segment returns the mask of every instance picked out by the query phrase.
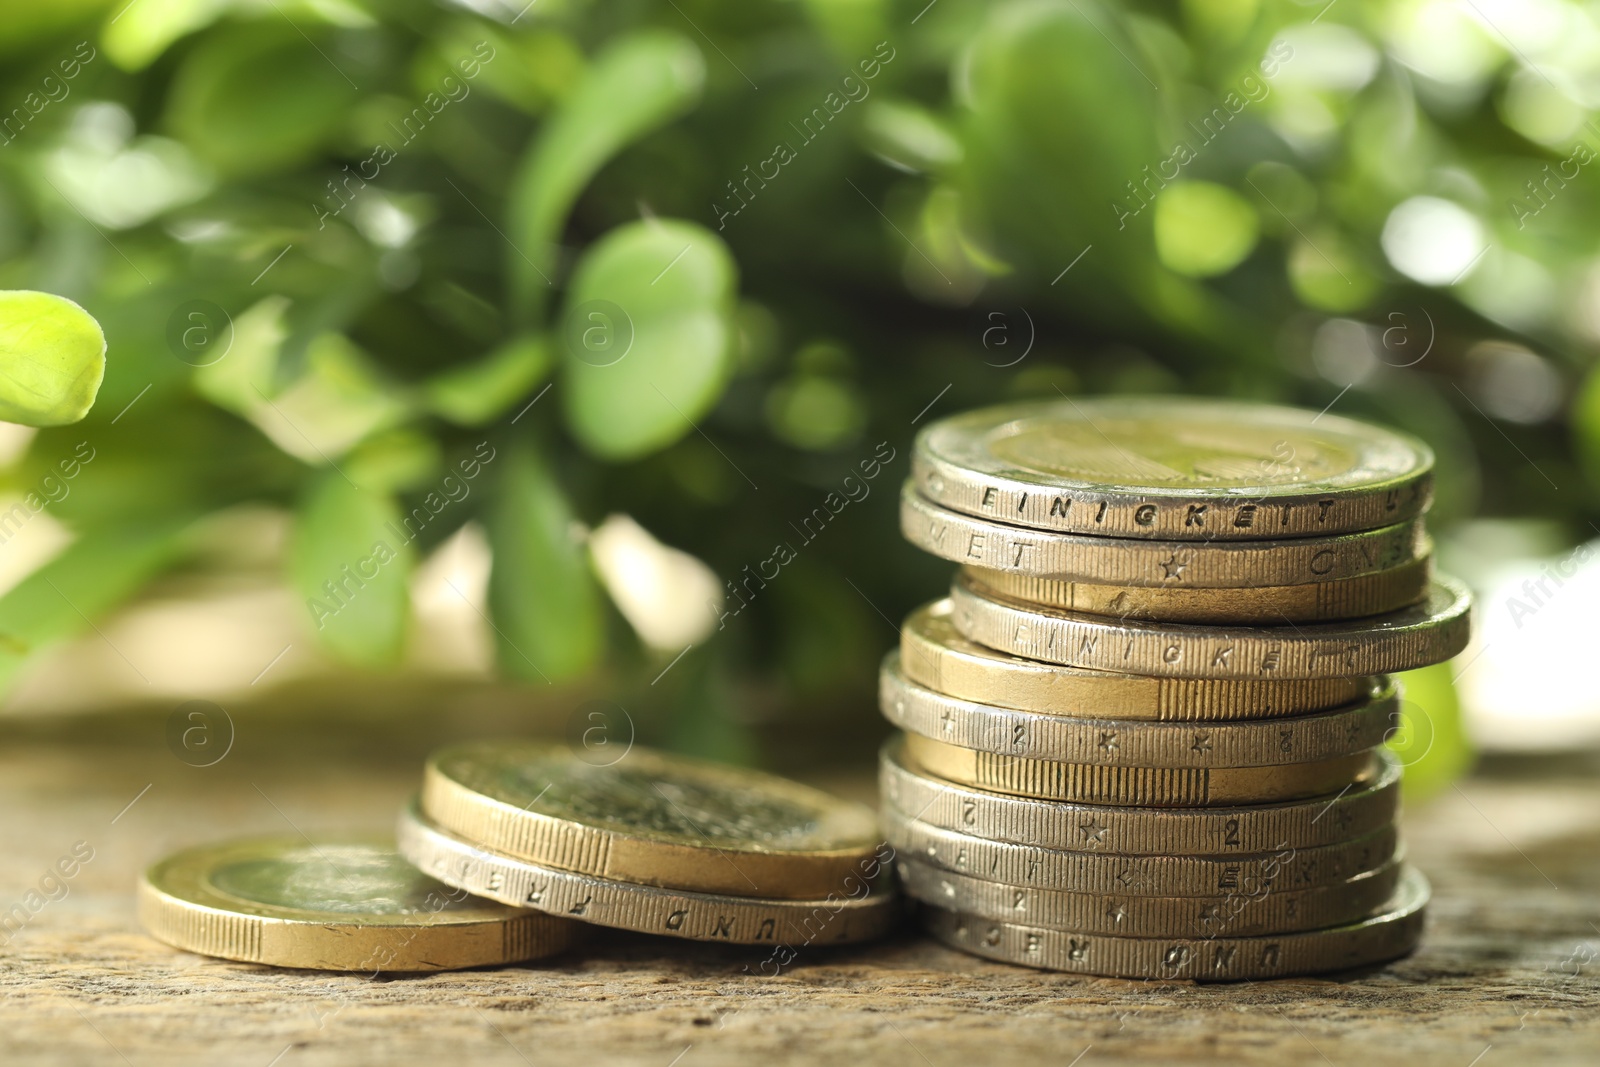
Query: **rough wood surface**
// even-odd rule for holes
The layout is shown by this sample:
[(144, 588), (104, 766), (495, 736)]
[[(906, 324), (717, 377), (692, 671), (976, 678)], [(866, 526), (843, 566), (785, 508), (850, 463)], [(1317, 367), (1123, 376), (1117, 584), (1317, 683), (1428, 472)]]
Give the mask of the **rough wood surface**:
[[(1035, 1064), (1314, 1063), (1461, 1067), (1600, 1061), (1600, 779), (1594, 760), (1497, 766), (1406, 816), (1411, 854), (1435, 882), (1431, 930), (1417, 955), (1384, 969), (1323, 979), (1217, 986), (1079, 979), (986, 963), (939, 947), (910, 931), (886, 943), (852, 950), (808, 950), (779, 978), (759, 974), (762, 953), (610, 934), (552, 964), (390, 980), (296, 972), (217, 961), (167, 949), (144, 936), (133, 921), (131, 888), (138, 869), (172, 848), (237, 833), (385, 826), (417, 781), (421, 752), (441, 738), (465, 736), (498, 723), (468, 714), (420, 727), (410, 720), (380, 731), (313, 715), (242, 725), (237, 749), (213, 768), (188, 768), (167, 752), (158, 716), (112, 718), (56, 728), (13, 724), (0, 728), (0, 912), (25, 899), (57, 859), (85, 840), (95, 857), (0, 950), (0, 1064), (384, 1064), (634, 1064), (650, 1067), (794, 1063)], [(864, 766), (817, 781), (870, 797), (872, 782)]]

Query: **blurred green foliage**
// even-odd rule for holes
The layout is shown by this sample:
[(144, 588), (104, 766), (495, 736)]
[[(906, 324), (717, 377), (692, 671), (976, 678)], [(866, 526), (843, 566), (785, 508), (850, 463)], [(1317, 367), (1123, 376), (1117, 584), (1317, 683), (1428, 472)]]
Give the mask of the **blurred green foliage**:
[[(87, 438), (99, 456), (54, 510), (80, 540), (0, 601), (0, 676), (84, 623), (47, 593), (51, 578), (92, 618), (184, 560), (183, 524), (244, 501), (297, 512), (290, 579), (310, 602), (481, 445), (493, 451), (477, 492), (418, 528), (415, 545), (378, 565), (380, 591), (306, 623), (349, 662), (378, 668), (400, 654), (412, 564), (467, 520), (482, 521), (495, 554), (490, 599), (502, 670), (517, 679), (598, 679), (670, 743), (739, 753), (758, 724), (812, 745), (859, 715), (895, 617), (941, 588), (947, 570), (898, 542), (893, 495), (915, 429), (939, 413), (1018, 396), (1153, 390), (1237, 394), (1365, 416), (1418, 433), (1439, 451), (1437, 526), (1476, 512), (1547, 515), (1585, 530), (1599, 485), (1600, 173), (1578, 162), (1600, 99), (1600, 15), (1564, 0), (1477, 9), (1440, 0), (1202, 0), (1114, 5), (1094, 0), (808, 0), (786, 5), (492, 0), (75, 0), (9, 7), (0, 18), (0, 287), (45, 289), (77, 300), (102, 322), (111, 348), (100, 402), (82, 427), (42, 431), (6, 481), (24, 487)], [(646, 651), (603, 595), (571, 530), (616, 510), (698, 557), (731, 586), (787, 541), (797, 557), (655, 686), (669, 653)], [(896, 450), (889, 477), (812, 539), (795, 531), (882, 440)], [(1490, 338), (1529, 350), (1559, 388), (1552, 404), (1500, 373)]]

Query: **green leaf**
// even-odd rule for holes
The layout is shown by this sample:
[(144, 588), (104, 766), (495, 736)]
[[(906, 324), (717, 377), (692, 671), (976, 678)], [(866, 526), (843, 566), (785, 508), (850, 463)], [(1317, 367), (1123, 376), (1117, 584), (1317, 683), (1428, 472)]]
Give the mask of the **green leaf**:
[(1169, 269), (1191, 277), (1207, 277), (1224, 273), (1242, 261), (1254, 247), (1259, 233), (1258, 219), (1250, 203), (1231, 189), (1214, 183), (1186, 181), (1173, 184), (1161, 193), (1155, 203), (1154, 234), (1158, 256)]
[(551, 682), (582, 675), (596, 666), (604, 646), (602, 599), (575, 531), (574, 517), (559, 486), (532, 449), (520, 445), (504, 457), (497, 494), (486, 518), (493, 557), (489, 586), (489, 606), (495, 629), (498, 665), (505, 674), (521, 679)]
[(146, 522), (121, 521), (82, 536), (57, 557), (27, 577), (0, 598), (0, 692), (8, 688), (19, 668), (34, 654), (50, 644), (77, 635), (140, 588), (149, 579), (167, 567), (184, 551), (180, 533), (189, 521), (188, 516), (170, 517)]
[(557, 244), (572, 204), (596, 172), (614, 155), (631, 142), (688, 111), (698, 99), (704, 80), (704, 63), (699, 51), (687, 38), (665, 32), (646, 32), (618, 40), (596, 59), (577, 88), (555, 112), (525, 156), (513, 181), (510, 236), (513, 249), (508, 259), (513, 302), (526, 321), (533, 321), (541, 310), (555, 269)]
[(392, 498), (357, 488), (332, 470), (315, 480), (297, 515), (289, 566), (293, 588), (304, 599), (311, 623), (323, 645), (346, 662), (375, 668), (396, 662), (403, 649), (408, 608), (408, 583), (414, 560), (409, 535), (402, 526), (400, 511)]
[(186, 58), (169, 93), (171, 122), (194, 152), (230, 174), (255, 174), (274, 170), (308, 159), (345, 121), (359, 94), (329, 56), (291, 26), (245, 25), (232, 32), (207, 36)]
[(425, 396), (430, 409), (442, 417), (458, 425), (479, 426), (489, 423), (504, 414), (527, 394), (532, 387), (547, 377), (553, 365), (554, 354), (547, 338), (537, 335), (525, 335), (513, 339), (479, 361), (452, 368), (432, 378), (425, 386)]
[(1401, 716), (1399, 726), (1388, 742), (1388, 748), (1405, 766), (1404, 788), (1408, 799), (1423, 799), (1441, 792), (1470, 769), (1474, 760), (1474, 753), (1463, 725), (1459, 699), (1454, 686), (1452, 663), (1442, 663), (1396, 675), (1402, 686)]
[(665, 220), (632, 223), (616, 228), (591, 247), (575, 271), (563, 316), (565, 416), (573, 433), (593, 454), (612, 460), (632, 459), (654, 452), (682, 437), (716, 403), (726, 382), (735, 335), (730, 321), (736, 285), (736, 266), (728, 249), (714, 233), (688, 222)]
[(0, 420), (40, 427), (64, 425), (82, 420), (92, 406), (104, 375), (106, 342), (98, 322), (72, 300), (45, 292), (0, 291)]

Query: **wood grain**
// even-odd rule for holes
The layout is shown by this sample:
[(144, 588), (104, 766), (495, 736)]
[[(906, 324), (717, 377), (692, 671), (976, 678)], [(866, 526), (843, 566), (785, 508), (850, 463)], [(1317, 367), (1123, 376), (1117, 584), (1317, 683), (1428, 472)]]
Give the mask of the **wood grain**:
[[(1431, 928), (1419, 953), (1390, 967), (1332, 978), (1218, 986), (1083, 979), (991, 964), (941, 948), (911, 932), (863, 949), (807, 950), (777, 977), (761, 952), (606, 933), (552, 964), (397, 979), (303, 973), (212, 960), (168, 949), (144, 936), (133, 921), (132, 884), (141, 867), (174, 847), (239, 833), (383, 827), (419, 781), (421, 756), (432, 743), (509, 726), (503, 715), (404, 717), (381, 732), (322, 714), (247, 717), (231, 754), (213, 768), (188, 768), (165, 749), (163, 716), (154, 713), (50, 725), (0, 726), (0, 912), (25, 898), (77, 841), (89, 842), (95, 856), (0, 949), (0, 1064), (239, 1064), (281, 1067), (332, 1064), (635, 1064), (650, 1067), (805, 1063), (984, 1064), (1335, 1064), (1469, 1067), (1595, 1061), (1600, 1042), (1600, 760), (1497, 766), (1406, 816), (1410, 854), (1435, 883)], [(870, 768), (863, 764), (812, 778), (823, 786), (870, 797)]]

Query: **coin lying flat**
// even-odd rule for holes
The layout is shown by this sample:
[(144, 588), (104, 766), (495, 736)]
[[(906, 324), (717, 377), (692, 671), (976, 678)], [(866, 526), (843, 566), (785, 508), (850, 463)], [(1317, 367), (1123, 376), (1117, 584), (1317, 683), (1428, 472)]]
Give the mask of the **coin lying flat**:
[[(909, 733), (905, 740), (908, 759), (926, 771), (945, 780), (999, 792), (1042, 799), (1166, 808), (1265, 803), (1331, 794), (1371, 778), (1380, 765), (1371, 751), (1305, 762), (1249, 767), (1159, 767), (1028, 759), (965, 748)], [(1119, 743), (1115, 734), (1101, 742), (1108, 745)]]
[(1350, 619), (1396, 611), (1425, 599), (1433, 575), (1429, 556), (1388, 570), (1326, 582), (1241, 589), (1191, 588), (1160, 588), (1057, 580), (967, 566), (962, 573), (979, 592), (1066, 610), (1127, 619), (1184, 623), (1265, 625)]
[(1046, 714), (1081, 717), (1196, 722), (1264, 718), (1298, 714), (1347, 704), (1365, 698), (1373, 684), (1369, 678), (1339, 675), (1302, 679), (1247, 677), (1212, 679), (1165, 678), (1077, 668), (999, 652), (964, 637), (952, 622), (952, 602), (946, 598), (913, 611), (901, 630), (902, 669), (909, 680), (954, 697)]
[(399, 851), (418, 868), (451, 885), (483, 897), (599, 925), (692, 940), (774, 945), (833, 944), (869, 940), (892, 929), (902, 908), (888, 873), (892, 852), (883, 844), (829, 898), (816, 900), (769, 899), (701, 894), (602, 879), (512, 858), (476, 846), (434, 825), (414, 806), (401, 814), (397, 835)]
[(1147, 897), (1119, 894), (1095, 894), (1008, 886), (973, 876), (949, 872), (902, 855), (895, 869), (908, 896), (935, 906), (979, 918), (1046, 929), (1136, 937), (1210, 938), (1225, 935), (1234, 937), (1302, 931), (1356, 921), (1379, 909), (1391, 896), (1400, 878), (1401, 863), (1395, 859), (1372, 871), (1325, 887), (1277, 891), (1266, 885), (1253, 894), (1201, 897)]
[(1332, 885), (1376, 868), (1393, 859), (1399, 838), (1395, 827), (1386, 827), (1365, 836), (1315, 848), (1281, 848), (1272, 852), (1239, 856), (1121, 855), (1059, 851), (988, 840), (936, 827), (887, 807), (882, 814), (886, 836), (898, 854), (946, 870), (1016, 887), (1160, 897), (1219, 897), (1254, 896), (1268, 889), (1274, 891)]
[(1248, 588), (1325, 582), (1388, 570), (1423, 558), (1432, 549), (1420, 520), (1333, 536), (1241, 541), (1161, 541), (1063, 533), (1022, 528), (945, 509), (925, 499), (908, 483), (901, 492), (901, 532), (912, 544), (937, 557), (987, 569), (1070, 581), (1168, 588)]
[(1366, 530), (1414, 518), (1425, 511), (1431, 499), (1432, 452), (1415, 438), (1337, 416), (1251, 403), (1191, 398), (1126, 397), (1068, 399), (992, 407), (937, 420), (919, 433), (912, 458), (912, 479), (920, 493), (945, 508), (1028, 527), (1107, 536), (1213, 540), (1325, 535)]
[(888, 740), (880, 755), (880, 788), (886, 806), (930, 825), (990, 840), (1037, 846), (1050, 850), (1159, 855), (1240, 855), (1332, 845), (1390, 827), (1398, 813), (1400, 765), (1392, 756), (1382, 755), (1382, 768), (1372, 782), (1328, 797), (1278, 804), (1226, 808), (1158, 809), (1043, 801), (990, 792), (941, 780), (925, 773), (907, 760), (902, 737)]
[(483, 848), (536, 863), (613, 880), (710, 893), (806, 900), (822, 899), (835, 892), (876, 849), (880, 840), (870, 810), (775, 776), (634, 748), (612, 766), (592, 766), (564, 747), (525, 741), (457, 745), (434, 753), (427, 762), (421, 798), (422, 811), (434, 824)]
[(922, 920), (929, 932), (950, 946), (995, 960), (1045, 969), (1123, 978), (1222, 981), (1271, 978), (1348, 969), (1394, 959), (1411, 951), (1421, 938), (1430, 891), (1426, 881), (1417, 870), (1407, 867), (1396, 892), (1379, 913), (1359, 921), (1317, 930), (1254, 937), (1142, 938), (1067, 932), (991, 920), (924, 905)]
[(421, 972), (517, 962), (553, 954), (575, 942), (583, 926), (536, 911), (478, 899), (426, 876), (405, 862), (389, 843), (361, 838), (331, 838), (310, 844), (298, 837), (240, 840), (181, 852), (151, 866), (138, 885), (140, 923), (157, 939), (181, 949), (229, 959), (287, 967), (368, 972)]
[(1027, 759), (1084, 764), (1181, 768), (1241, 768), (1321, 760), (1368, 751), (1382, 744), (1399, 720), (1398, 688), (1391, 679), (1373, 690), (1362, 703), (1291, 718), (1201, 724), (1061, 717), (1016, 710), (950, 697), (907, 680), (900, 668), (900, 652), (889, 652), (880, 671), (879, 701), (884, 715), (893, 724), (908, 732), (963, 748)]
[(1016, 603), (981, 595), (963, 578), (952, 587), (953, 622), (969, 640), (1015, 655), (1082, 668), (1190, 678), (1312, 678), (1379, 674), (1408, 670), (1447, 660), (1461, 651), (1468, 641), (1470, 596), (1464, 584), (1439, 574), (1425, 603), (1390, 614), (1354, 621), (1277, 627), (1209, 627), (1116, 620)]

